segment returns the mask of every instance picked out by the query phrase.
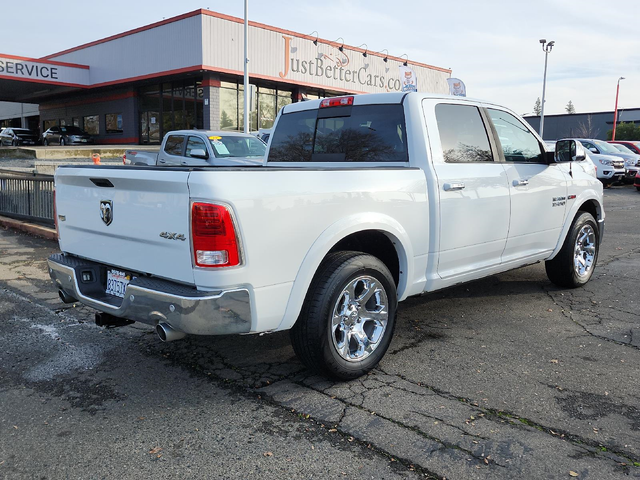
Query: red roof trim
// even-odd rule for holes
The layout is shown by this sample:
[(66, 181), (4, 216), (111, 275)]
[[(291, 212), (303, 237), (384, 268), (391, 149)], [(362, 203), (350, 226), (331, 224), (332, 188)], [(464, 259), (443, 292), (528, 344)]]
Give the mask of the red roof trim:
[(37, 63), (42, 63), (68, 67), (86, 69), (90, 69), (90, 67), (86, 65), (62, 62), (47, 60), (30, 58), (5, 54), (0, 53), (0, 57), (32, 62)]
[(59, 52), (42, 57), (44, 59), (49, 59), (97, 45), (138, 33), (158, 27), (201, 14), (205, 10), (199, 9), (194, 11), (154, 23), (118, 34), (94, 41)]
[(133, 91), (125, 92), (126, 93), (116, 94), (94, 98), (88, 98), (70, 102), (62, 103), (40, 104), (40, 110), (48, 110), (73, 106), (81, 105), (102, 103), (107, 102), (130, 98), (133, 97), (137, 97), (137, 92)]
[(0, 75), (0, 79), (13, 80), (32, 83), (37, 83), (55, 86), (61, 86), (79, 88), (86, 89), (90, 87), (85, 85), (69, 83), (50, 81), (29, 78), (8, 76), (4, 75)]
[[(197, 10), (161, 21), (98, 40), (43, 57), (43, 59), (49, 59), (120, 38), (148, 30), (198, 15), (203, 15), (243, 24), (244, 20), (240, 18), (204, 9), (197, 9)], [(399, 57), (388, 55), (351, 46), (345, 44), (344, 47), (349, 50), (367, 54), (381, 58), (386, 58), (403, 63), (406, 61), (412, 65), (426, 68), (451, 74), (452, 70), (409, 60)], [(249, 21), (250, 26), (280, 33), (312, 41), (316, 40), (321, 43), (335, 47), (339, 47), (343, 44), (287, 30), (257, 22)]]

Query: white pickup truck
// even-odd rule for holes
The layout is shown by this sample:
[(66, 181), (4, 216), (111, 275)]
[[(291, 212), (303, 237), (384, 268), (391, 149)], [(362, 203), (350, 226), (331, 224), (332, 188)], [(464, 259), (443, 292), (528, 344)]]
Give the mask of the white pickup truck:
[(307, 366), (333, 378), (353, 379), (372, 369), (384, 355), (393, 335), (398, 301), (544, 260), (550, 281), (567, 288), (582, 286), (593, 274), (604, 229), (602, 185), (589, 171), (582, 144), (573, 140), (557, 142), (555, 153), (546, 152), (538, 135), (514, 113), (498, 105), (462, 98), (412, 93), (392, 93), (342, 97), (291, 104), (280, 110), (263, 167), (202, 167), (68, 166), (57, 168), (55, 180), (60, 253), (49, 257), (50, 274), (64, 302), (79, 301), (100, 311), (98, 323), (118, 325), (129, 320), (152, 324), (163, 341), (191, 335), (244, 334), (290, 329), (294, 350)]
[(168, 132), (163, 139), (159, 153), (155, 153), (142, 150), (126, 150), (122, 160), (125, 165), (145, 165), (218, 166), (259, 165), (263, 163), (266, 150), (265, 143), (252, 135), (236, 132), (192, 130), (177, 130)]

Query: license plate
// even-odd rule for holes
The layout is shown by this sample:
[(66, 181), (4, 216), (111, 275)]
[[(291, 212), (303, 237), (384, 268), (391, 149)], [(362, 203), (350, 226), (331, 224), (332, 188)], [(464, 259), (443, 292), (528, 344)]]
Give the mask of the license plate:
[(82, 139), (79, 141), (86, 143), (87, 141), (87, 139)]
[(112, 269), (107, 271), (107, 284), (105, 292), (108, 294), (124, 298), (125, 289), (131, 279), (131, 277), (124, 272)]

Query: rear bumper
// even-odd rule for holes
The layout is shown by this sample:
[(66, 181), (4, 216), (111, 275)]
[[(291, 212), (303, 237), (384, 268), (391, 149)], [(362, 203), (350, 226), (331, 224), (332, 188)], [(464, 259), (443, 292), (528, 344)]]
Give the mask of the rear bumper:
[[(48, 258), (49, 273), (57, 288), (80, 302), (97, 310), (119, 317), (152, 325), (167, 323), (176, 330), (192, 335), (215, 335), (248, 333), (251, 328), (250, 294), (246, 288), (240, 288), (207, 292), (199, 291), (194, 288), (164, 280), (142, 276), (135, 278), (127, 285), (123, 299), (103, 293), (107, 266), (65, 254), (54, 254)], [(83, 281), (83, 274), (91, 273), (92, 281)]]

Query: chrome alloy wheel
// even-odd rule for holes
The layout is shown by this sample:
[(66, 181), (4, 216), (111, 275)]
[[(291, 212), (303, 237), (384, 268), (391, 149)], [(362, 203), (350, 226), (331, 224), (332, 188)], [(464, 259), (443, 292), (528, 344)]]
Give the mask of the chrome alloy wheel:
[(574, 250), (574, 268), (578, 277), (584, 277), (590, 274), (592, 269), (596, 253), (596, 235), (592, 226), (587, 224), (581, 228), (576, 238), (576, 242)]
[(387, 327), (389, 318), (387, 293), (381, 283), (376, 278), (365, 275), (351, 280), (343, 289), (334, 307), (332, 314), (332, 338), (334, 347), (342, 359), (352, 362), (363, 360), (373, 353), (379, 345)]

